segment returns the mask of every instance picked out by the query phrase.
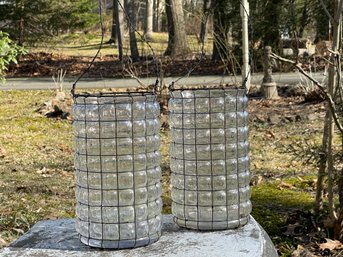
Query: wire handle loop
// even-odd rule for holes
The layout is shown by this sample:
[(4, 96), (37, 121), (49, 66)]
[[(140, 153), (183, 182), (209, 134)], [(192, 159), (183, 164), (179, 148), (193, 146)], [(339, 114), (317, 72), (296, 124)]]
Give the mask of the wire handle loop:
[(74, 82), (72, 86), (71, 93), (74, 99), (76, 95), (75, 93), (76, 91), (76, 86), (79, 81), (80, 80), (81, 80), (86, 73), (89, 72), (100, 52), (103, 46), (105, 30), (103, 23), (102, 10), (102, 4), (101, 0), (98, 1), (99, 5), (99, 19), (101, 30), (101, 41), (98, 49), (96, 53), (88, 67), (84, 70)]
[(155, 84), (153, 87), (153, 91), (156, 92), (159, 90), (159, 80), (161, 72), (160, 66), (159, 63), (159, 59), (158, 59), (154, 50), (152, 46), (146, 39), (144, 35), (143, 35), (137, 30), (135, 25), (133, 24), (129, 15), (126, 11), (123, 5), (119, 0), (115, 0), (120, 8), (122, 9), (124, 13), (129, 26), (131, 27), (140, 38), (148, 47), (151, 50), (153, 58), (153, 61), (156, 67), (155, 66), (156, 80)]
[[(98, 49), (90, 64), (89, 65), (80, 75), (74, 82), (72, 85), (71, 91), (71, 95), (72, 95), (74, 99), (76, 96), (76, 88), (77, 84), (91, 68), (93, 66), (96, 59), (98, 57), (103, 46), (104, 40), (105, 30), (103, 20), (102, 9), (103, 11), (102, 5), (102, 1), (100, 0), (98, 1), (99, 7), (99, 19), (101, 30), (101, 41)], [(159, 89), (160, 66), (154, 50), (149, 42), (145, 40), (144, 36), (138, 31), (136, 30), (131, 21), (124, 7), (119, 0), (116, 0), (118, 4), (125, 14), (126, 17), (129, 24), (141, 38), (141, 40), (145, 42), (148, 46), (152, 52), (153, 56), (153, 60), (156, 66), (156, 81), (152, 89), (154, 93), (158, 91)]]
[(243, 78), (241, 87), (244, 88), (246, 93), (248, 93), (249, 88), (247, 87), (247, 83), (249, 79), (249, 78), (251, 75), (251, 69), (249, 69), (248, 74), (244, 77), (246, 78)]
[[(205, 40), (202, 40), (201, 45), (201, 55), (198, 62), (185, 74), (182, 76), (181, 76), (173, 81), (171, 83), (169, 86), (169, 90), (173, 90), (172, 91), (176, 88), (174, 88), (174, 84), (186, 77), (188, 77), (192, 74), (195, 69), (199, 67), (205, 56)], [(207, 12), (205, 18), (205, 25), (208, 21), (208, 17), (209, 19), (210, 12)]]
[(169, 84), (168, 89), (170, 91), (174, 91), (175, 89), (175, 81), (173, 81)]
[(157, 78), (153, 87), (153, 93), (155, 93), (159, 92), (159, 79)]
[[(202, 41), (201, 53), (201, 57), (198, 63), (193, 67), (184, 75), (176, 79), (170, 83), (168, 87), (169, 91), (174, 91), (175, 89), (175, 84), (182, 79), (186, 77), (189, 77), (194, 70), (200, 65), (205, 55), (204, 45), (204, 41)], [(244, 88), (246, 93), (248, 93), (249, 88), (248, 90), (247, 84), (252, 72), (250, 67), (248, 73), (243, 79), (242, 77), (241, 88)], [(251, 31), (252, 38), (254, 37), (253, 26), (249, 12), (245, 7), (242, 2), (241, 0), (240, 3), (241, 7), (242, 5), (243, 10), (247, 15), (249, 19), (249, 23)], [(207, 23), (210, 14), (209, 10), (206, 14), (205, 19), (205, 23)], [(253, 56), (253, 55), (249, 53), (250, 58), (249, 59), (249, 63), (251, 67)], [(211, 9), (215, 9), (217, 7), (214, 5), (212, 5)]]

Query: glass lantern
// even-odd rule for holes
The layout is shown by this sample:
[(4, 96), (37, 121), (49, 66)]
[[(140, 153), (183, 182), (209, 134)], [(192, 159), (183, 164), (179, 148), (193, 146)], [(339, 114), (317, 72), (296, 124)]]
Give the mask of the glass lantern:
[(171, 144), (172, 200), (172, 212), (176, 223), (182, 227), (201, 230), (216, 230), (236, 228), (247, 223), (251, 210), (251, 204), (250, 200), (251, 192), (249, 185), (250, 179), (249, 165), (248, 120), (248, 114), (246, 110), (248, 100), (244, 88), (218, 88), (214, 89), (184, 89), (172, 90), (169, 105), (170, 110)]
[(80, 94), (75, 96), (74, 112), (76, 192), (77, 203), (76, 208), (76, 229), (82, 242), (92, 247), (117, 249), (143, 246), (157, 241), (161, 235), (161, 217), (162, 203), (161, 198), (160, 141), (159, 132), (160, 128), (159, 119), (160, 111), (156, 96), (152, 93), (115, 93), (102, 94)]

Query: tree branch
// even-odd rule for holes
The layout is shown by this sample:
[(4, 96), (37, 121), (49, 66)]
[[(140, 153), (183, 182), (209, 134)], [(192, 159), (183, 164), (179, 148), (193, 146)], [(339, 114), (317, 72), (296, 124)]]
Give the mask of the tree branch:
[(273, 58), (282, 62), (285, 62), (291, 64), (301, 73), (318, 87), (324, 95), (326, 100), (327, 101), (336, 125), (340, 132), (341, 133), (343, 134), (343, 126), (339, 119), (335, 105), (335, 103), (333, 100), (331, 95), (330, 95), (322, 84), (311, 76), (302, 68), (300, 64), (296, 62), (279, 56), (274, 53), (269, 54)]
[[(341, 19), (341, 16), (343, 8), (343, 0), (340, 0), (339, 4), (338, 2), (338, 7), (336, 11), (335, 16), (334, 18), (336, 23), (338, 24), (340, 19)], [(324, 0), (320, 0), (322, 1)]]
[(335, 57), (337, 64), (337, 80), (336, 91), (334, 95), (335, 97), (339, 96), (341, 104), (343, 103), (342, 86), (342, 75), (341, 68), (342, 70), (341, 59), (340, 61), (341, 57), (339, 54), (335, 56)]
[(147, 88), (147, 84), (146, 86), (136, 75), (132, 67), (132, 62), (130, 59), (130, 64), (126, 65), (128, 66), (126, 68), (124, 63), (123, 65), (123, 69), (126, 73), (130, 75), (130, 77), (134, 79), (138, 82), (141, 87), (146, 88)]
[(320, 2), (326, 14), (331, 22), (335, 21), (334, 20), (333, 17), (332, 17), (323, 1), (324, 0), (320, 0)]

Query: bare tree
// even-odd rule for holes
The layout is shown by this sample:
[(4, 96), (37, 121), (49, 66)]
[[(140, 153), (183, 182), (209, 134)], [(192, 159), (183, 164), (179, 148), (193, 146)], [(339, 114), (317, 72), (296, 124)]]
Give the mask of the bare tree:
[(119, 55), (119, 59), (122, 60), (123, 58), (123, 52), (124, 32), (124, 9), (123, 11), (124, 4), (124, 0), (113, 0), (113, 14), (115, 21), (116, 27), (115, 25), (117, 39), (118, 51)]
[(232, 31), (232, 27), (235, 22), (232, 18), (239, 8), (239, 2), (228, 2), (224, 0), (213, 0), (212, 8), (213, 10), (213, 47), (212, 60), (225, 60), (229, 59), (230, 47), (230, 35)]
[(185, 29), (184, 16), (183, 8), (182, 4), (182, 0), (166, 0), (166, 10), (168, 25), (168, 45), (166, 50), (164, 54), (171, 56), (179, 56), (191, 53), (187, 42), (187, 37)]
[[(337, 98), (336, 97), (337, 88), (342, 93), (341, 82), (341, 69), (340, 60), (341, 40), (342, 13), (343, 5), (343, 0), (335, 0), (335, 11), (334, 16), (329, 18), (332, 20), (333, 28), (333, 34), (332, 51), (330, 59), (329, 75), (328, 88), (328, 92), (333, 98)], [(328, 151), (327, 155), (328, 159), (327, 161), (329, 189), (329, 199), (330, 217), (332, 220), (336, 231), (336, 235), (339, 239), (343, 239), (342, 223), (343, 221), (343, 205), (340, 206), (340, 214), (338, 218), (334, 210), (333, 191), (333, 183), (334, 169), (332, 149), (334, 130), (334, 113), (330, 112), (328, 119), (328, 132), (329, 130), (328, 139)], [(339, 183), (339, 191), (340, 203), (343, 204), (343, 199), (340, 198), (343, 196), (343, 189), (342, 184)], [(341, 177), (343, 172), (340, 172), (339, 177)], [(341, 127), (341, 124), (337, 123), (338, 127)]]
[[(341, 32), (342, 20), (343, 0), (335, 0), (335, 12), (332, 17), (326, 9), (325, 11), (330, 18), (333, 28), (332, 46), (329, 50), (331, 54), (329, 60), (329, 77), (327, 86), (326, 86), (319, 82), (308, 74), (299, 63), (289, 60), (273, 54), (273, 57), (281, 61), (290, 63), (315, 84), (321, 91), (324, 94), (328, 107), (324, 122), (324, 127), (322, 145), (322, 151), (318, 175), (315, 206), (315, 211), (318, 213), (322, 207), (324, 184), (324, 178), (327, 177), (328, 206), (329, 212), (327, 223), (331, 225), (334, 232), (334, 237), (341, 240), (343, 239), (343, 169), (339, 172), (335, 172), (333, 153), (333, 145), (334, 127), (336, 126), (341, 135), (342, 141), (342, 154), (343, 152), (343, 129), (342, 118), (339, 113), (339, 110), (343, 102), (343, 90), (341, 78), (341, 69), (340, 52), (342, 45)], [(338, 176), (338, 186), (339, 208), (336, 208), (334, 201), (334, 190), (335, 182), (334, 177)]]
[(130, 49), (132, 61), (134, 62), (138, 61), (139, 57), (139, 53), (137, 44), (136, 33), (136, 11), (135, 0), (126, 0), (126, 8), (128, 22), (129, 36)]
[(153, 0), (146, 0), (146, 17), (145, 32), (145, 36), (146, 40), (150, 40), (152, 39), (153, 27), (153, 18), (154, 4)]
[(111, 35), (110, 40), (106, 43), (111, 44), (116, 44), (117, 42), (117, 34), (116, 17), (117, 14), (115, 6), (117, 4), (116, 0), (113, 0), (112, 11), (112, 20), (111, 31)]
[(211, 0), (204, 0), (203, 7), (203, 15), (201, 23), (200, 32), (200, 36), (199, 34), (200, 40), (200, 41), (203, 45), (207, 40), (207, 36), (208, 18), (209, 17), (211, 10)]
[(162, 15), (162, 11), (164, 4), (163, 0), (153, 0), (153, 31), (155, 32), (159, 32), (161, 31)]

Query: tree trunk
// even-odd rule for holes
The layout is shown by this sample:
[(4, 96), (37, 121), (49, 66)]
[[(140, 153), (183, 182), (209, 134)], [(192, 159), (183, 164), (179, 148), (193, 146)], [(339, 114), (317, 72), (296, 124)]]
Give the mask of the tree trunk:
[(323, 206), (323, 193), (324, 189), (323, 187), (324, 179), (326, 175), (327, 159), (328, 152), (329, 124), (329, 120), (330, 110), (327, 110), (325, 117), (324, 123), (323, 134), (322, 142), (320, 159), (319, 164), (319, 169), (317, 177), (316, 190), (316, 196), (314, 210), (317, 215), (318, 215)]
[[(341, 207), (341, 213), (343, 213), (343, 207), (342, 209), (343, 203), (343, 167), (340, 172), (338, 182), (339, 198), (339, 203)], [(341, 148), (342, 146), (341, 150), (343, 154), (343, 136), (341, 139)]]
[(328, 204), (330, 217), (332, 221), (336, 222), (338, 217), (336, 211), (335, 212), (334, 195), (333, 189), (334, 187), (334, 172), (333, 149), (333, 142), (334, 128), (334, 124), (333, 119), (331, 111), (329, 114), (328, 123), (328, 142), (327, 151), (328, 149), (327, 155), (327, 159), (328, 179)]
[[(335, 10), (333, 26), (333, 34), (332, 51), (335, 52), (340, 50), (341, 42), (341, 28), (342, 6), (343, 0), (335, 0)], [(337, 82), (337, 66), (338, 64), (336, 60), (336, 55), (335, 57), (333, 53), (331, 56), (331, 62), (334, 65), (330, 65), (329, 69), (328, 92), (334, 99), (334, 95)], [(333, 137), (334, 131), (334, 124), (331, 111), (330, 113), (329, 133), (328, 160), (328, 168), (329, 184), (330, 182), (330, 174), (334, 173), (333, 167), (332, 144)], [(337, 219), (337, 216), (334, 211), (330, 211), (334, 207), (333, 198), (333, 194), (330, 198), (330, 190), (333, 190), (333, 183), (329, 189), (329, 201), (330, 215), (332, 219)], [(343, 206), (340, 206), (341, 210), (343, 209)]]
[[(340, 204), (340, 213), (337, 218), (337, 215), (334, 208), (335, 208), (333, 196), (333, 186), (334, 166), (332, 152), (332, 147), (334, 131), (333, 113), (330, 111), (329, 119), (328, 136), (329, 134), (328, 147), (328, 190), (329, 212), (331, 220), (334, 225), (334, 236), (338, 239), (342, 239), (343, 233), (342, 225), (343, 219), (343, 206)], [(339, 86), (341, 81), (337, 81), (341, 76), (337, 76), (338, 72), (342, 72), (337, 69), (338, 63), (335, 52), (340, 51), (341, 43), (341, 24), (343, 4), (343, 0), (335, 0), (335, 12), (333, 22), (332, 52), (330, 59), (329, 75), (328, 86), (328, 92), (334, 100), (335, 88), (338, 82)], [(343, 195), (341, 191), (343, 188), (339, 188), (339, 196)], [(343, 202), (340, 198), (340, 203)]]
[(153, 0), (146, 0), (146, 16), (145, 33), (145, 38), (146, 40), (150, 40), (152, 39), (153, 27), (153, 12), (154, 4)]
[[(332, 50), (336, 52), (341, 50), (342, 44), (342, 16), (343, 0), (335, 0), (335, 9), (336, 11), (334, 19), (335, 21), (333, 27), (333, 48)], [(335, 74), (336, 76), (333, 82), (332, 80), (333, 86), (328, 89), (332, 91), (332, 95), (334, 99), (340, 99), (337, 101), (342, 101), (342, 92), (341, 69), (341, 63), (340, 59), (341, 57), (339, 54), (338, 58), (336, 55), (334, 58), (336, 65), (334, 68)], [(343, 169), (340, 175), (338, 183), (339, 194), (339, 198), (341, 213), (343, 213), (343, 184), (342, 179), (343, 181)], [(342, 137), (342, 148), (343, 146), (343, 134)], [(339, 103), (342, 104), (342, 102)]]
[(117, 0), (113, 0), (112, 13), (112, 20), (111, 33), (111, 37), (109, 41), (107, 42), (111, 44), (113, 44), (111, 43), (116, 44), (117, 42), (117, 31), (116, 20), (117, 12), (115, 7), (116, 3), (118, 6)]
[(138, 61), (139, 57), (139, 53), (137, 44), (136, 33), (135, 35), (136, 29), (135, 6), (135, 0), (126, 0), (126, 7), (128, 18), (129, 37), (131, 56), (133, 62), (134, 62)]
[(160, 16), (161, 18), (160, 11), (160, 0), (153, 0), (153, 31), (156, 32), (160, 32)]
[(123, 53), (124, 33), (124, 9), (123, 11), (124, 4), (124, 0), (114, 0), (114, 1), (115, 21), (117, 25), (116, 28), (117, 40), (118, 48), (119, 60), (122, 60), (123, 58)]
[(203, 17), (201, 23), (200, 33), (199, 38), (200, 36), (200, 41), (203, 45), (207, 40), (207, 32), (208, 18), (210, 14), (209, 14), (211, 6), (211, 0), (204, 0), (203, 7)]
[[(320, 0), (316, 1), (315, 2), (315, 7), (314, 14), (313, 14), (316, 26), (315, 30), (316, 32), (316, 36), (314, 42), (316, 43), (322, 40), (328, 40), (328, 27), (330, 18), (328, 16), (324, 10)], [(334, 9), (334, 1), (326, 1), (324, 0), (323, 2), (329, 12), (332, 13)]]
[(186, 30), (185, 32), (184, 16), (182, 4), (182, 0), (166, 0), (166, 10), (168, 25), (168, 45), (164, 55), (173, 56), (178, 56), (190, 54), (190, 50), (188, 46), (187, 39)]
[[(343, 0), (335, 0), (335, 11), (333, 24), (333, 33), (332, 50), (334, 53), (341, 51), (341, 34), (342, 18)], [(334, 100), (335, 98), (336, 87), (337, 85), (341, 86), (341, 76), (337, 76), (342, 72), (338, 68), (340, 62), (334, 54), (331, 54), (330, 60), (332, 64), (330, 65), (329, 72), (328, 91)], [(342, 226), (343, 220), (343, 199), (340, 198), (343, 196), (343, 190), (341, 180), (343, 178), (339, 178), (338, 184), (339, 190), (340, 214), (338, 218), (336, 216), (332, 217), (336, 221), (334, 229), (335, 231), (335, 237), (338, 239), (342, 239), (343, 235), (343, 230)], [(333, 165), (332, 146), (330, 143), (332, 143), (332, 137), (330, 142), (329, 140), (329, 150), (331, 152), (328, 156), (328, 167), (332, 166), (331, 172), (333, 173)], [(333, 138), (334, 130), (334, 125), (333, 120), (330, 125), (329, 130)], [(329, 207), (331, 210), (333, 203), (333, 199), (329, 198)], [(330, 212), (330, 216), (336, 215), (330, 211)], [(332, 118), (332, 112), (331, 114), (331, 120)], [(342, 174), (339, 175), (342, 176)]]

